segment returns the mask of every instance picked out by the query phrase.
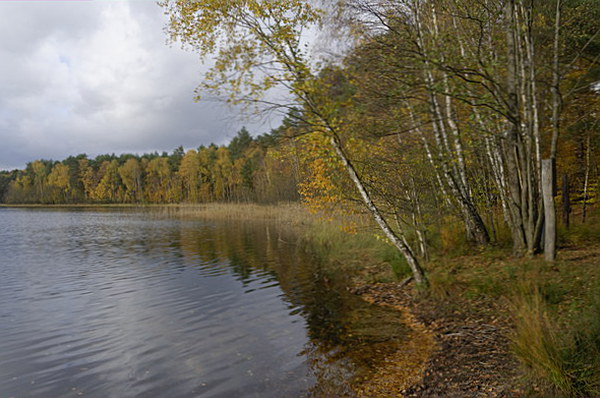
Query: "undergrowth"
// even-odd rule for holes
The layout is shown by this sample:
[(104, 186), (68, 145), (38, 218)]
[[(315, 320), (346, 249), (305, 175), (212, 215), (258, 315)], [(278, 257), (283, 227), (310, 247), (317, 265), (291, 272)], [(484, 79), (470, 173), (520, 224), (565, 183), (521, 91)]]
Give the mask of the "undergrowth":
[(353, 273), (354, 277), (362, 282), (373, 283), (395, 281), (410, 274), (410, 269), (405, 260), (396, 249), (384, 240), (378, 239), (376, 233), (370, 228), (364, 225), (355, 232), (347, 233), (344, 223), (330, 220), (316, 220), (310, 224), (304, 232), (303, 239), (310, 245), (312, 250), (320, 257), (327, 260), (337, 271), (341, 270)]
[(586, 223), (572, 223), (568, 228), (561, 224), (558, 227), (558, 244), (563, 247), (568, 246), (579, 246), (598, 242), (598, 238), (600, 237), (600, 221), (597, 217), (589, 219)]
[(513, 303), (514, 331), (512, 338), (512, 351), (524, 366), (525, 373), (530, 382), (536, 383), (544, 396), (562, 397), (566, 396), (581, 397), (600, 395), (600, 287), (596, 286), (592, 293), (591, 305), (578, 311), (575, 321), (566, 323), (555, 314), (556, 309), (546, 299), (542, 289), (536, 287), (523, 290), (516, 296)]

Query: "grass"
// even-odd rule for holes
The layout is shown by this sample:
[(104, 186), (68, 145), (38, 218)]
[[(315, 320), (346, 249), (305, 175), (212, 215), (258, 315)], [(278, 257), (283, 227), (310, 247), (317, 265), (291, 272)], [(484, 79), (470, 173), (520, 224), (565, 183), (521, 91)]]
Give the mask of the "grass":
[(306, 225), (311, 222), (309, 215), (306, 209), (297, 203), (282, 203), (275, 205), (263, 205), (247, 203), (231, 204), (233, 203), (211, 203), (207, 204), (192, 204), (160, 205), (154, 206), (167, 215), (184, 217), (209, 219), (216, 220), (240, 220), (244, 221), (257, 220), (268, 220), (280, 224), (295, 227)]
[(600, 300), (598, 300), (599, 288), (594, 289), (595, 297), (590, 306), (578, 312), (579, 320), (568, 324), (562, 324), (561, 319), (539, 289), (534, 288), (521, 293), (514, 302), (515, 331), (512, 337), (512, 349), (515, 356), (523, 363), (528, 379), (537, 383), (543, 395), (560, 397), (569, 396), (580, 397), (598, 396), (600, 392)]
[(513, 314), (515, 325), (515, 331), (512, 337), (512, 349), (514, 354), (524, 365), (530, 380), (541, 381), (545, 394), (549, 393), (553, 388), (558, 393), (572, 395), (573, 391), (566, 352), (564, 345), (563, 337), (559, 335), (558, 328), (554, 319), (549, 315), (549, 311), (541, 293), (537, 289), (530, 293), (523, 293), (517, 296), (513, 305)]
[(342, 270), (349, 273), (352, 278), (359, 284), (395, 281), (409, 274), (410, 270), (404, 259), (391, 244), (379, 237), (377, 229), (373, 227), (371, 219), (365, 216), (357, 215), (337, 215), (333, 217), (318, 213), (306, 215), (307, 225), (301, 232), (302, 240), (321, 258), (329, 262), (329, 269), (334, 272)]
[(597, 217), (589, 219), (584, 225), (576, 220), (567, 228), (562, 224), (558, 226), (558, 243), (560, 247), (576, 246), (580, 246), (592, 243), (597, 243), (600, 236), (600, 223)]

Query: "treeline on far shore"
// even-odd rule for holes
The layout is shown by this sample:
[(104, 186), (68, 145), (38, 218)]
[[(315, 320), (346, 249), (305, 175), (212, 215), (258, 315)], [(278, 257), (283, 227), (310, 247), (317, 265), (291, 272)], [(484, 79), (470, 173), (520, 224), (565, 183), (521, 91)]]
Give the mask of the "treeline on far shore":
[(221, 202), (236, 201), (266, 203), (298, 200), (297, 182), (299, 178), (293, 147), (287, 145), (280, 139), (281, 129), (275, 129), (270, 133), (252, 137), (246, 129), (242, 128), (228, 145), (217, 146), (213, 144), (185, 151), (182, 146), (170, 152), (143, 154), (101, 155), (92, 159), (84, 154), (69, 157), (63, 161), (37, 160), (28, 163), (24, 170), (0, 171), (0, 202), (8, 204), (86, 204), (147, 203), (152, 204)]

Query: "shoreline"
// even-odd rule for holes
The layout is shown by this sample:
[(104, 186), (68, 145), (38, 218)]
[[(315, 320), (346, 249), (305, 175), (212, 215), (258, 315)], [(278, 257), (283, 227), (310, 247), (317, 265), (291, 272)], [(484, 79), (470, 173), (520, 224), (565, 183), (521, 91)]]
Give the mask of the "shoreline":
[[(474, 397), (516, 397), (524, 394), (514, 381), (518, 378), (518, 363), (510, 353), (508, 335), (510, 328), (508, 320), (500, 317), (470, 317), (468, 313), (458, 310), (452, 305), (429, 299), (418, 298), (415, 292), (400, 283), (385, 283), (381, 284), (368, 284), (352, 289), (353, 293), (374, 304), (392, 307), (402, 312), (407, 311), (414, 320), (410, 326), (416, 325), (430, 335), (435, 345), (420, 368), (418, 377), (409, 385), (398, 380), (398, 395), (387, 394), (383, 396), (419, 397)], [(493, 311), (494, 303), (486, 303)]]
[[(360, 294), (362, 299), (374, 305), (383, 305), (393, 308), (411, 332), (405, 346), (386, 357), (374, 371), (369, 380), (354, 386), (354, 393), (359, 397), (399, 397), (412, 386), (420, 383), (433, 352), (439, 351), (434, 332), (419, 319), (414, 314), (407, 302), (382, 302), (377, 295)], [(168, 205), (110, 204), (80, 204), (76, 205), (64, 204), (49, 205), (31, 204), (14, 205), (0, 204), (0, 208), (49, 209), (129, 209), (154, 210), (170, 216), (222, 220), (263, 221), (274, 222), (282, 227), (289, 228), (302, 235), (306, 235), (302, 239), (310, 239), (311, 227), (320, 222), (319, 215), (312, 214), (299, 203), (282, 203), (270, 205), (208, 203), (210, 204), (172, 204)], [(347, 287), (351, 293), (355, 293), (354, 281)]]
[[(569, 333), (586, 331), (589, 327), (569, 316), (584, 314), (600, 286), (600, 272), (597, 266), (600, 256), (597, 224), (592, 223), (571, 227), (569, 234), (563, 233), (558, 260), (548, 264), (540, 257), (512, 257), (506, 249), (493, 246), (486, 250), (464, 249), (462, 253), (445, 255), (443, 251), (427, 265), (431, 286), (427, 294), (399, 281), (399, 274), (394, 275), (389, 257), (380, 255), (387, 245), (373, 246), (366, 242), (373, 231), (366, 218), (347, 218), (311, 213), (299, 203), (284, 203), (265, 205), (242, 203), (211, 203), (207, 204), (140, 205), (127, 204), (111, 205), (0, 205), (0, 208), (123, 208), (157, 210), (168, 216), (214, 220), (264, 221), (271, 222), (279, 228), (289, 228), (319, 252), (319, 256), (327, 261), (332, 272), (347, 273), (350, 279), (347, 289), (369, 303), (395, 308), (415, 334), (416, 342), (408, 338), (406, 350), (388, 355), (374, 371), (371, 380), (355, 386), (358, 397), (524, 397), (559, 396), (549, 380), (532, 373), (531, 369), (523, 366), (524, 359), (513, 350), (519, 328), (517, 321), (519, 300), (534, 294), (539, 295), (554, 318), (551, 325), (544, 324), (542, 332), (569, 337)], [(358, 221), (359, 234), (346, 233), (344, 227), (349, 222)], [(525, 346), (534, 346), (544, 336), (526, 335)], [(534, 321), (539, 318), (536, 313), (528, 312)]]
[(406, 397), (406, 392), (414, 386), (419, 384), (427, 371), (429, 362), (432, 357), (440, 348), (436, 340), (434, 332), (422, 322), (406, 304), (391, 300), (381, 301), (369, 286), (365, 286), (360, 292), (355, 288), (349, 288), (351, 293), (359, 295), (365, 301), (373, 305), (384, 306), (392, 308), (400, 313), (404, 322), (411, 330), (410, 335), (402, 349), (398, 350), (383, 361), (383, 365), (376, 370), (369, 381), (360, 386), (358, 393), (358, 397)]

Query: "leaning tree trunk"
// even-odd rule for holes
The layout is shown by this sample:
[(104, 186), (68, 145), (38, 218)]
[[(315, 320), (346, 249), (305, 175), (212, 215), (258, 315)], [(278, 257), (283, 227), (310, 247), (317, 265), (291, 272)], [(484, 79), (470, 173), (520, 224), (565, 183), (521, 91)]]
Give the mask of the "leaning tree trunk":
[(344, 165), (350, 178), (354, 183), (358, 190), (365, 205), (385, 235), (400, 252), (406, 260), (411, 270), (416, 283), (423, 286), (427, 286), (428, 282), (423, 269), (421, 267), (413, 251), (408, 244), (405, 238), (401, 233), (399, 236), (392, 230), (373, 201), (357, 173), (353, 165), (345, 154), (336, 136), (331, 137), (330, 142), (336, 153)]

